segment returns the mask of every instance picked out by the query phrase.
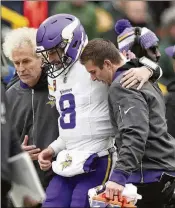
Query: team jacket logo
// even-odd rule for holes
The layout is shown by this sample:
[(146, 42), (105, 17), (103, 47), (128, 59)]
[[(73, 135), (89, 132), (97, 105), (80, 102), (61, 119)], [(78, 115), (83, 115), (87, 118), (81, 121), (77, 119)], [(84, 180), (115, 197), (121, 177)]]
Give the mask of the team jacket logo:
[(46, 104), (52, 105), (51, 106), (52, 109), (56, 104), (56, 100), (54, 96), (49, 95), (48, 98), (49, 100)]

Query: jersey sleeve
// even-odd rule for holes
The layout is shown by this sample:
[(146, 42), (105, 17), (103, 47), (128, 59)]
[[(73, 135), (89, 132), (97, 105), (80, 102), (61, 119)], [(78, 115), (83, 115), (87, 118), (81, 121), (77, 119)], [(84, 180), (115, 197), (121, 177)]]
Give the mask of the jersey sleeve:
[(61, 151), (65, 149), (66, 149), (65, 141), (60, 137), (58, 137), (57, 140), (53, 141), (49, 146), (53, 149), (55, 153), (54, 156), (55, 156)]

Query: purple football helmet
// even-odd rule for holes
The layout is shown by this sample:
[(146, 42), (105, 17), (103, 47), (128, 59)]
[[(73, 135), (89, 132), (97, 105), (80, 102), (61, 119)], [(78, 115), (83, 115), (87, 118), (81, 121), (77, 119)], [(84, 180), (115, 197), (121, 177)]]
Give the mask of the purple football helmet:
[[(36, 38), (37, 46), (36, 52), (38, 53), (42, 53), (43, 56), (46, 62), (44, 63), (49, 66), (48, 67), (48, 76), (52, 78), (54, 78), (58, 76), (62, 73), (67, 69), (68, 69), (78, 60), (79, 56), (81, 53), (83, 48), (84, 48), (88, 41), (88, 39), (84, 29), (79, 20), (79, 19), (72, 15), (68, 14), (58, 14), (48, 18), (40, 25), (38, 29)], [(57, 53), (59, 57), (61, 64), (60, 63), (58, 64), (54, 62), (50, 62), (47, 55), (49, 50), (55, 50)], [(62, 52), (61, 56), (58, 50), (58, 49), (62, 51)]]

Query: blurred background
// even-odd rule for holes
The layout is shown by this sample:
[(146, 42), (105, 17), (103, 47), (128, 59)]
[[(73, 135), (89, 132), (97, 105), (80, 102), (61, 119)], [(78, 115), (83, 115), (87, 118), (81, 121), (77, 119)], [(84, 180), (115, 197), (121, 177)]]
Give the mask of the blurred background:
[[(2, 29), (1, 32), (2, 42), (5, 35), (9, 30), (20, 27), (24, 27), (24, 26), (37, 28), (48, 16), (60, 13), (68, 13), (77, 16), (81, 21), (88, 35), (89, 40), (98, 37), (100, 37), (111, 40), (117, 47), (117, 36), (114, 30), (114, 26), (117, 20), (123, 18), (127, 18), (133, 26), (147, 27), (157, 34), (159, 38), (159, 47), (161, 52), (160, 65), (164, 73), (159, 84), (164, 94), (166, 94), (166, 87), (174, 76), (172, 59), (165, 54), (164, 49), (169, 46), (175, 45), (175, 1), (126, 1), (122, 0), (102, 1), (95, 1), (76, 0), (72, 1), (1, 1), (1, 25)], [(13, 75), (13, 65), (8, 61), (8, 63)]]

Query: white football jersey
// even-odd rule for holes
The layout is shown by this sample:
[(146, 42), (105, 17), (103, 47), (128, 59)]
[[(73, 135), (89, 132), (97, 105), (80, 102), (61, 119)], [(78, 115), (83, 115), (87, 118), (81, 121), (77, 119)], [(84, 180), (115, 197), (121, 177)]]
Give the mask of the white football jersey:
[[(73, 149), (82, 150), (90, 150), (93, 152), (97, 152), (105, 150), (113, 146), (113, 139), (109, 139), (109, 137), (114, 136), (113, 128), (110, 122), (108, 107), (108, 86), (104, 84), (97, 81), (92, 81), (90, 74), (86, 71), (85, 67), (78, 62), (76, 62), (70, 70), (67, 75), (66, 82), (64, 79), (65, 75), (61, 75), (54, 79), (48, 77), (49, 89), (49, 93), (56, 98), (56, 106), (60, 116), (58, 120), (60, 137), (59, 135), (58, 141), (60, 139), (65, 142), (65, 147), (69, 150)], [(53, 145), (52, 147), (56, 144), (56, 140)]]

